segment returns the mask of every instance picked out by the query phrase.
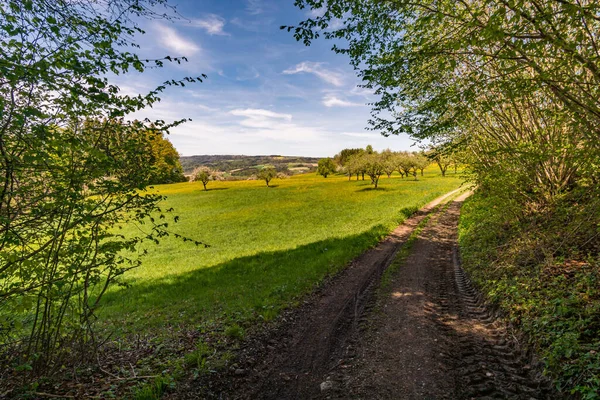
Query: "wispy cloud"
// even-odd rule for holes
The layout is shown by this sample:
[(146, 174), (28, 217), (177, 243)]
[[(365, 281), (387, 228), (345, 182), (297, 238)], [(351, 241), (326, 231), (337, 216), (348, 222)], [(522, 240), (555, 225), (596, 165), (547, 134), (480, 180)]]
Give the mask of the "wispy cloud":
[(160, 24), (155, 24), (154, 27), (158, 34), (158, 41), (162, 47), (171, 51), (175, 52), (174, 56), (189, 56), (201, 51), (200, 47), (190, 40), (182, 36), (173, 28)]
[(342, 132), (341, 135), (359, 138), (368, 138), (366, 139), (380, 138), (381, 136), (380, 134), (372, 132), (373, 133), (367, 133), (347, 132)]
[(310, 73), (315, 75), (326, 82), (336, 86), (343, 86), (344, 82), (343, 75), (335, 71), (327, 69), (323, 67), (324, 63), (304, 61), (291, 68), (284, 70), (283, 73), (288, 75), (302, 73)]
[(322, 103), (327, 107), (350, 107), (363, 106), (363, 104), (344, 100), (332, 95), (328, 95), (323, 98), (323, 99)]
[(293, 115), (274, 112), (269, 110), (261, 109), (235, 109), (229, 112), (230, 114), (236, 116), (245, 117), (245, 119), (240, 122), (240, 125), (252, 128), (271, 128), (277, 120), (291, 121)]
[(246, 0), (247, 4), (246, 9), (247, 12), (252, 15), (256, 15), (260, 14), (264, 12), (264, 5), (262, 0)]
[[(319, 141), (324, 139), (324, 133), (321, 129), (303, 125), (292, 123), (292, 114), (274, 112), (266, 109), (236, 109), (229, 112), (232, 115), (243, 117), (245, 118), (238, 123), (242, 128), (241, 132), (247, 137), (251, 137), (289, 142), (304, 142)], [(243, 128), (251, 128), (244, 131)]]
[(203, 17), (204, 18), (194, 19), (191, 22), (193, 26), (203, 29), (210, 35), (224, 35), (229, 36), (229, 33), (224, 31), (224, 27), (226, 23), (225, 19), (215, 14), (208, 14)]
[(307, 15), (312, 18), (315, 18), (323, 16), (326, 10), (324, 7), (320, 7), (322, 8), (312, 9), (306, 13), (308, 14)]

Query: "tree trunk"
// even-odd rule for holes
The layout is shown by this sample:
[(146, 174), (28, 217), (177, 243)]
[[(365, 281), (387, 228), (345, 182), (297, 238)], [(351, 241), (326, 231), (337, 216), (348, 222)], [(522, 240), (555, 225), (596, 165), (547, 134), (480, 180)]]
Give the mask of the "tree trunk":
[(207, 190), (206, 186), (208, 185), (206, 183), (202, 182), (204, 187), (205, 192)]

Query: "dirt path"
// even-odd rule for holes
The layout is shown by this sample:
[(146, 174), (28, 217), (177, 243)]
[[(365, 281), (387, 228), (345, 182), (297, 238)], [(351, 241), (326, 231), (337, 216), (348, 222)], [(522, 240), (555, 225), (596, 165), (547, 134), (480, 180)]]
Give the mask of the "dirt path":
[[(350, 266), (299, 309), (287, 315), (280, 328), (253, 342), (242, 351), (239, 368), (228, 376), (221, 376), (211, 381), (207, 389), (196, 392), (196, 397), (255, 399), (361, 398), (371, 399), (550, 398), (549, 391), (518, 351), (500, 324), (496, 322), (478, 298), (457, 262), (456, 243), (456, 227), (461, 203), (465, 194), (445, 206), (438, 206), (443, 197), (429, 204), (399, 227), (383, 242), (354, 260)], [(390, 278), (386, 287), (379, 290), (381, 276), (414, 230), (428, 215), (432, 215), (400, 267)]]

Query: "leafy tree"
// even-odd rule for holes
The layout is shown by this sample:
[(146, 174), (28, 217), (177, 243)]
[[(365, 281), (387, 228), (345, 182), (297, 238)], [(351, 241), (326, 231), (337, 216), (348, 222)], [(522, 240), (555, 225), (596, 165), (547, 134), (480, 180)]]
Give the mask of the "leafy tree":
[[(162, 66), (165, 61), (185, 61), (181, 59), (142, 60), (127, 50), (135, 47), (134, 36), (143, 32), (134, 22), (146, 17), (161, 18), (155, 7), (166, 5), (163, 0), (113, 0), (109, 1), (65, 0), (6, 0), (0, 6), (0, 213), (0, 314), (9, 317), (0, 322), (0, 344), (19, 342), (22, 327), (30, 332), (16, 354), (17, 361), (39, 374), (60, 367), (65, 359), (73, 357), (72, 350), (80, 349), (82, 357), (97, 344), (93, 328), (94, 314), (104, 293), (128, 270), (139, 266), (140, 260), (134, 251), (145, 240), (157, 241), (168, 233), (165, 212), (159, 206), (162, 196), (144, 191), (153, 173), (153, 153), (147, 151), (146, 134), (161, 135), (182, 121), (126, 121), (125, 116), (159, 101), (158, 95), (169, 86), (201, 81), (201, 77), (166, 82), (144, 96), (123, 96), (107, 76), (122, 74), (132, 70), (142, 72), (149, 66)], [(143, 233), (125, 239), (116, 228), (125, 224), (146, 222)], [(25, 327), (19, 325), (24, 314), (29, 322)]]
[(381, 176), (385, 170), (385, 162), (381, 155), (376, 153), (371, 153), (363, 156), (363, 160), (365, 172), (371, 179), (371, 182), (374, 186), (377, 190), (379, 180)]
[(146, 131), (145, 134), (150, 145), (150, 149), (152, 156), (153, 177), (150, 180), (152, 184), (163, 184), (180, 182), (184, 182), (187, 180), (183, 173), (183, 169), (180, 163), (180, 158), (179, 154), (168, 139), (164, 137), (163, 131)]
[(368, 154), (373, 154), (374, 152), (374, 150), (372, 146), (371, 145), (367, 145), (365, 149), (365, 153)]
[(447, 146), (438, 145), (431, 148), (428, 157), (434, 161), (438, 166), (441, 172), (442, 176), (446, 176), (447, 169), (453, 164), (453, 159), (448, 153), (449, 150)]
[(193, 180), (201, 182), (205, 191), (207, 190), (207, 186), (208, 182), (212, 181), (223, 180), (223, 175), (221, 172), (213, 170), (207, 167), (202, 166), (197, 168), (193, 171), (192, 176)]
[(334, 156), (334, 162), (340, 166), (343, 167), (345, 166), (347, 161), (349, 160), (351, 156), (364, 152), (364, 149), (358, 148), (347, 148), (349, 149), (344, 149), (339, 153)]
[(358, 180), (361, 166), (361, 160), (360, 162), (361, 157), (360, 153), (355, 153), (355, 154), (351, 156), (345, 161), (344, 170), (350, 180), (353, 175), (356, 174), (356, 180)]
[(395, 171), (396, 167), (394, 160), (395, 155), (390, 149), (386, 149), (381, 152), (382, 163), (383, 161), (384, 167), (384, 171), (386, 174), (389, 179), (394, 171)]
[(269, 184), (271, 180), (277, 176), (277, 171), (272, 167), (263, 167), (257, 174), (257, 178), (265, 181), (268, 188), (269, 186), (270, 188)]
[(336, 171), (336, 167), (332, 159), (330, 158), (322, 158), (324, 159), (320, 159), (318, 163), (317, 174), (322, 175), (325, 179), (330, 174), (334, 173)]
[(397, 167), (402, 175), (408, 176), (413, 174), (413, 171), (415, 167), (415, 160), (413, 155), (407, 152), (402, 152), (397, 155), (396, 162)]
[[(431, 139), (437, 143), (445, 142), (464, 148), (460, 152), (477, 182), (508, 174), (516, 178), (511, 187), (524, 201), (549, 203), (561, 193), (571, 190), (577, 184), (598, 180), (599, 173), (593, 166), (600, 163), (600, 75), (598, 67), (600, 56), (597, 50), (600, 4), (596, 2), (558, 2), (547, 0), (532, 2), (516, 2), (480, 0), (457, 3), (453, 1), (374, 1), (333, 0), (325, 3), (318, 0), (296, 0), (298, 6), (322, 9), (318, 17), (308, 19), (293, 27), (296, 38), (308, 44), (320, 35), (333, 39), (344, 39), (345, 47), (334, 46), (334, 50), (348, 55), (366, 85), (382, 95), (373, 105), (372, 127), (387, 134), (407, 133), (417, 139)], [(330, 29), (333, 19), (339, 19), (336, 29)]]
[(430, 161), (427, 157), (422, 154), (415, 154), (415, 166), (420, 172), (421, 176), (425, 175), (424, 174), (424, 169), (428, 167), (429, 166), (431, 162)]

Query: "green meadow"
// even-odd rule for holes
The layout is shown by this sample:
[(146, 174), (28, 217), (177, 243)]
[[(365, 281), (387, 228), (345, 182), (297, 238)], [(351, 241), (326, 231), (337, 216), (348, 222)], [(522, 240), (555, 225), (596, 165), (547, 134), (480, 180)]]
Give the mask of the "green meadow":
[(368, 179), (356, 181), (340, 175), (325, 178), (312, 174), (298, 175), (285, 180), (275, 179), (270, 189), (261, 181), (210, 182), (205, 192), (199, 182), (157, 186), (155, 190), (167, 196), (164, 207), (173, 207), (181, 220), (170, 227), (171, 231), (210, 244), (209, 248), (197, 247), (173, 237), (162, 239), (159, 245), (147, 245), (148, 254), (144, 258), (142, 267), (128, 272), (123, 278), (129, 287), (112, 289), (105, 297), (99, 315), (101, 324), (106, 328), (124, 334), (133, 332), (142, 333), (172, 326), (206, 328), (231, 325), (242, 327), (251, 321), (273, 319), (281, 309), (295, 304), (301, 296), (314, 289), (323, 278), (340, 270), (353, 258), (379, 241), (416, 208), (439, 196), (460, 186), (461, 179), (454, 173), (442, 178), (437, 167), (430, 166), (417, 181), (394, 174), (391, 178), (382, 177), (379, 189), (373, 190)]

